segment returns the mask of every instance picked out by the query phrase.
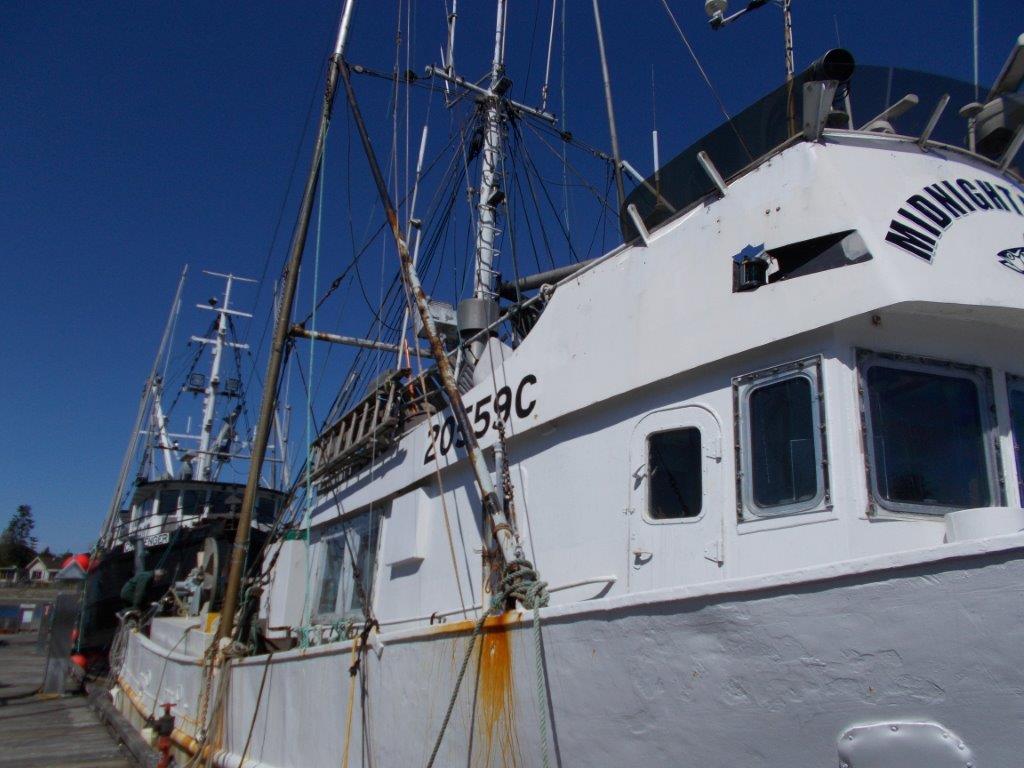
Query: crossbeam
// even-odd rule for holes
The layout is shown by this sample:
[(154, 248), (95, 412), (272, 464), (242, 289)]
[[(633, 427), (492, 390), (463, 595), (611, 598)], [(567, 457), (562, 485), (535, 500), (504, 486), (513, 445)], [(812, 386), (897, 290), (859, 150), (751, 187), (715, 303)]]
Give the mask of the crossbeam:
[[(465, 89), (473, 93), (489, 98), (499, 98), (499, 94), (468, 81), (461, 76), (450, 74), (432, 66), (428, 66), (425, 71), (426, 77), (436, 77), (442, 80)], [(558, 118), (552, 113), (534, 108), (506, 98), (508, 107), (518, 112), (525, 113), (543, 120), (551, 124), (555, 124)]]
[[(402, 349), (400, 345), (384, 342), (318, 331), (311, 331), (296, 323), (289, 330), (289, 335), (294, 338), (302, 338), (363, 348), (392, 352), (398, 352)], [(431, 354), (430, 350), (411, 347), (409, 353), (428, 356)]]

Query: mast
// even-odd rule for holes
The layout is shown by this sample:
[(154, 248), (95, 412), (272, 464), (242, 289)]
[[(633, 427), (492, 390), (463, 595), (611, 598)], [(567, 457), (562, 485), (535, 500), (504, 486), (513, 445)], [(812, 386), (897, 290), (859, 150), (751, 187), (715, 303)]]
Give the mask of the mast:
[(108, 544), (117, 521), (121, 499), (135, 452), (139, 435), (145, 419), (151, 397), (158, 397), (158, 371), (161, 359), (169, 342), (175, 320), (179, 311), (182, 293), (189, 266), (185, 265), (180, 276), (159, 346), (141, 396), (130, 438), (122, 463), (113, 499), (102, 529), (101, 540)]
[(497, 257), (495, 241), (499, 232), (497, 228), (497, 206), (501, 201), (499, 171), (502, 149), (501, 125), (503, 117), (502, 89), (498, 87), (504, 76), (504, 51), (506, 4), (505, 0), (497, 0), (494, 49), (490, 77), (490, 94), (486, 99), (484, 118), (480, 184), (478, 206), (478, 223), (476, 241), (476, 264), (474, 298), (495, 302), (497, 298), (494, 288), (496, 275), (495, 264)]
[(334, 49), (329, 61), (324, 99), (312, 156), (287, 263), (282, 281), (283, 288), (263, 387), (260, 412), (255, 434), (246, 486), (237, 522), (237, 527), (218, 635), (219, 639), (231, 639), (234, 627), (234, 615), (238, 605), (239, 590), (248, 549), (251, 522), (263, 464), (271, 431), (271, 425), (276, 408), (277, 392), (299, 273), (313, 205), (319, 179), (327, 131), (330, 123), (340, 67), (348, 36), (356, 0), (346, 0), (339, 26)]
[(419, 314), (436, 363), (440, 381), (461, 433), (485, 514), (491, 523), (491, 528), (507, 567), (522, 564), (523, 550), (506, 515), (462, 399), (452, 368), (429, 309), (428, 300), (420, 282), (398, 220), (357, 103), (346, 65), (342, 63), (341, 72), (354, 122), (359, 135), (398, 251), (403, 280)]
[(609, 72), (607, 63), (599, 4), (598, 0), (593, 0), (593, 9), (602, 74), (606, 107), (614, 165), (614, 175), (617, 193), (618, 205), (621, 209), (625, 202), (625, 195), (622, 177), (622, 161), (619, 149), (616, 123), (612, 98)]
[(163, 457), (166, 476), (174, 476), (174, 466), (171, 441), (167, 431), (167, 420), (162, 408), (161, 400), (163, 380), (159, 380), (154, 383), (153, 402), (153, 429), (159, 441), (159, 448)]
[(220, 386), (220, 370), (225, 347), (248, 349), (248, 345), (227, 341), (230, 314), (250, 319), (251, 314), (230, 309), (230, 298), (233, 281), (256, 283), (254, 279), (244, 278), (230, 274), (223, 274), (204, 270), (204, 274), (225, 279), (226, 283), (221, 306), (217, 306), (215, 300), (211, 300), (209, 304), (197, 304), (198, 308), (218, 312), (217, 328), (212, 339), (192, 336), (192, 341), (202, 344), (212, 345), (212, 362), (204, 394), (203, 415), (199, 440), (199, 445), (195, 476), (199, 480), (212, 480), (213, 453), (211, 449), (216, 405)]

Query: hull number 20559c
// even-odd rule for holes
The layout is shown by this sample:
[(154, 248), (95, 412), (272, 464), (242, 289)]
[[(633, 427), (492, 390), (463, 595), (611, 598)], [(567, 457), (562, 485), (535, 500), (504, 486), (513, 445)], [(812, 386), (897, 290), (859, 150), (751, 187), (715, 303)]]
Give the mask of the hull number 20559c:
[[(494, 394), (486, 395), (475, 402), (467, 411), (474, 428), (475, 437), (481, 438), (490, 430), (497, 430), (498, 420), (508, 425), (513, 417), (524, 418), (532, 413), (536, 405), (536, 399), (530, 398), (527, 388), (537, 384), (537, 377), (533, 374), (526, 374), (514, 389), (507, 385), (499, 388)], [(452, 415), (448, 415), (441, 424), (431, 424), (428, 444), (424, 459), (424, 465), (448, 454), (453, 447), (461, 449), (465, 445), (461, 430)]]

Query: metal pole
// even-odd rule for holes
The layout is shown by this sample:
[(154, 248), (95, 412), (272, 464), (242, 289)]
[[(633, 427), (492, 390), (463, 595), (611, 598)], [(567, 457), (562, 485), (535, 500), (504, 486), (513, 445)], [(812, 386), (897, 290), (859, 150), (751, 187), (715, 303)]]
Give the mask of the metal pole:
[(248, 549), (251, 522), (277, 398), (277, 391), (299, 272), (315, 195), (318, 185), (325, 140), (331, 117), (339, 70), (347, 41), (355, 0), (346, 0), (333, 53), (328, 66), (324, 100), (311, 162), (283, 280), (283, 290), (263, 387), (260, 412), (255, 434), (247, 482), (239, 515), (218, 635), (219, 639), (231, 638), (234, 628), (234, 615), (237, 608), (243, 569)]
[[(313, 340), (334, 343), (368, 349), (400, 353), (403, 349), (400, 344), (393, 344), (385, 342), (318, 331), (311, 331), (299, 325), (293, 325), (289, 331), (289, 335)], [(422, 351), (414, 348), (414, 352)]]
[(223, 348), (228, 326), (227, 320), (232, 284), (232, 277), (228, 275), (221, 309), (218, 314), (217, 328), (215, 333), (211, 367), (204, 395), (203, 420), (201, 426), (200, 455), (197, 478), (201, 480), (209, 480), (211, 476), (212, 459), (209, 453), (218, 390)]
[(974, 99), (976, 102), (980, 98), (979, 85), (979, 4), (978, 0), (973, 0), (972, 15), (972, 38), (973, 68)]
[(782, 0), (782, 7), (784, 23), (784, 40), (787, 88), (787, 109), (789, 121), (789, 136), (796, 134), (796, 108), (793, 88), (794, 72), (794, 52), (792, 28), (791, 0)]
[(180, 306), (182, 293), (188, 270), (187, 264), (182, 270), (160, 344), (140, 399), (139, 405), (130, 440), (123, 459), (114, 496), (100, 537), (104, 544), (108, 544), (118, 516), (121, 498), (137, 443), (138, 436), (147, 412), (150, 397), (155, 396), (155, 383), (160, 362), (169, 341)]
[(787, 82), (791, 82), (794, 77), (794, 48), (792, 28), (791, 0), (782, 0), (782, 8), (784, 20), (784, 38)]
[(623, 206), (625, 199), (624, 187), (622, 177), (621, 160), (610, 83), (598, 0), (593, 0), (593, 7), (599, 52), (601, 63), (606, 104), (614, 165), (615, 180), (619, 207)]
[[(417, 198), (421, 179), (429, 128), (425, 124), (422, 131), (414, 182), (409, 211), (409, 220), (407, 225), (406, 234), (407, 242), (412, 234)], [(401, 367), (403, 353), (407, 347), (407, 341), (406, 336), (410, 310), (408, 302), (406, 303), (400, 328), (401, 334), (397, 352), (396, 367)], [(416, 226), (416, 239), (412, 255), (413, 265), (417, 264), (420, 241), (419, 227)]]
[(442, 385), (465, 444), (485, 513), (489, 516), (494, 534), (497, 539), (506, 565), (522, 558), (522, 549), (506, 517), (494, 487), (492, 478), (457, 386), (453, 370), (429, 311), (428, 300), (421, 285), (398, 220), (357, 103), (346, 65), (341, 63), (341, 74), (352, 113), (354, 123), (358, 131), (398, 250), (404, 281), (415, 302), (428, 339)]
[(497, 233), (497, 220), (495, 196), (499, 189), (497, 170), (500, 163), (501, 143), (501, 99), (494, 91), (504, 73), (503, 54), (504, 48), (505, 0), (498, 0), (494, 50), (489, 91), (486, 101), (484, 132), (484, 143), (481, 155), (481, 175), (478, 205), (478, 221), (476, 249), (476, 268), (474, 296), (479, 299), (495, 300), (494, 285), (496, 273), (494, 265), (496, 255), (494, 246)]

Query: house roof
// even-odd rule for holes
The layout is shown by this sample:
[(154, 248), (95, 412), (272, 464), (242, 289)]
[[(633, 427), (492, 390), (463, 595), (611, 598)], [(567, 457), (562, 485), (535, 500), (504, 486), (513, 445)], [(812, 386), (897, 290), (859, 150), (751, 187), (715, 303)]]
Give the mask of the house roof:
[(56, 576), (56, 580), (81, 580), (85, 578), (86, 572), (77, 561), (73, 560), (64, 567), (60, 569)]
[(37, 555), (26, 567), (26, 569), (30, 569), (38, 562), (42, 564), (47, 570), (54, 571), (60, 569), (61, 560), (59, 556), (45, 552)]

